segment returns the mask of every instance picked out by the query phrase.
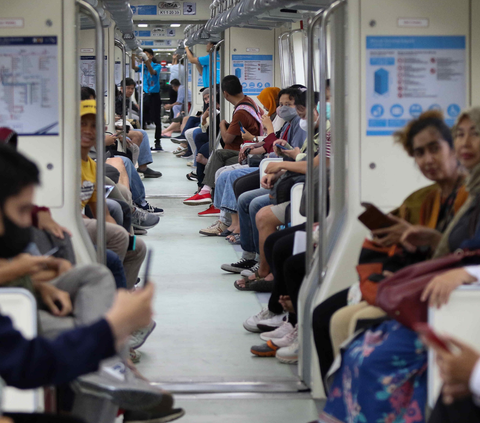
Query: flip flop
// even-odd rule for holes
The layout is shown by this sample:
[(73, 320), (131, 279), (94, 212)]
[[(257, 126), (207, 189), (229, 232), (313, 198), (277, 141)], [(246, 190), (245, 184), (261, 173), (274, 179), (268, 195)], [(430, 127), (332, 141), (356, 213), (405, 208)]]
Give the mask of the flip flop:
[(220, 234), (218, 235), (221, 237), (226, 237), (232, 234), (234, 232), (227, 229), (226, 229)]
[(241, 243), (240, 238), (240, 234), (235, 233), (233, 234), (232, 234), (234, 238), (234, 241), (227, 239), (228, 242), (233, 245), (240, 245)]
[(266, 292), (272, 292), (273, 290), (274, 285), (274, 281), (268, 281), (263, 278), (260, 279), (252, 281), (245, 281), (245, 286), (243, 287), (238, 284), (239, 281), (235, 281), (234, 284), (235, 288), (241, 291), (245, 291)]

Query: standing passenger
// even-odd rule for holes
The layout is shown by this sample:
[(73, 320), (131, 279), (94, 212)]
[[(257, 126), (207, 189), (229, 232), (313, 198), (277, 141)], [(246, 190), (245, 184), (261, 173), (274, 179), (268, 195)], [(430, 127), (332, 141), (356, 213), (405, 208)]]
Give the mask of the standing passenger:
[[(205, 88), (210, 86), (210, 73), (209, 64), (210, 58), (209, 54), (199, 57), (195, 57), (191, 51), (190, 51), (188, 46), (186, 46), (185, 49), (189, 62), (196, 65), (198, 72), (202, 74), (203, 85)], [(220, 75), (219, 56), (217, 53), (217, 68), (216, 83), (218, 84), (220, 80)], [(209, 53), (210, 51), (216, 44), (215, 42), (209, 42), (206, 46), (206, 52)]]

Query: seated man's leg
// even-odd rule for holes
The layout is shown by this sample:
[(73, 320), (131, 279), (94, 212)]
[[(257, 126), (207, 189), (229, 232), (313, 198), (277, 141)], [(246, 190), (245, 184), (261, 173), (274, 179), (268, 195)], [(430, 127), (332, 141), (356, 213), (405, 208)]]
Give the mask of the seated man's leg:
[(181, 136), (177, 137), (178, 139), (183, 138), (185, 138), (186, 132), (187, 131), (193, 128), (197, 128), (199, 126), (200, 122), (200, 117), (190, 116), (189, 116), (182, 130)]
[[(123, 262), (128, 248), (129, 242), (129, 234), (125, 230), (125, 229), (115, 224), (107, 222), (106, 225), (106, 238), (107, 248), (111, 250), (117, 254)], [(96, 219), (84, 219), (85, 226), (93, 243), (96, 245), (97, 225)]]
[(110, 214), (115, 221), (118, 225), (123, 226), (123, 213), (122, 208), (118, 202), (112, 199), (106, 199), (106, 205), (108, 209)]
[[(261, 195), (252, 200), (249, 207), (250, 222), (252, 229), (252, 234), (255, 245), (255, 250), (258, 255), (260, 252), (259, 239), (259, 235), (258, 228), (256, 222), (256, 215), (262, 208), (271, 205), (270, 201), (269, 194), (264, 194), (266, 195)], [(260, 192), (260, 190), (254, 190), (253, 192), (257, 191)]]
[(130, 180), (130, 189), (132, 194), (132, 198), (134, 203), (142, 206), (145, 201), (145, 189), (142, 181), (132, 162), (126, 157), (120, 157), (123, 161), (128, 175)]
[(216, 171), (222, 167), (238, 163), (238, 151), (230, 150), (219, 149), (214, 152), (210, 157), (205, 170), (205, 175), (203, 183), (213, 189), (215, 182), (215, 175)]
[(201, 157), (205, 159), (208, 159), (209, 155), (209, 147), (208, 143), (205, 143), (199, 148), (197, 156), (197, 175), (198, 185), (201, 186), (203, 185), (204, 173), (205, 169), (205, 165), (202, 161), (198, 161), (200, 156)]
[(239, 197), (238, 202), (238, 210), (240, 226), (240, 234), (241, 246), (244, 252), (242, 257), (249, 259), (255, 259), (256, 253), (256, 248), (254, 238), (254, 233), (251, 222), (250, 215), (250, 203), (256, 198), (265, 194), (269, 190), (261, 189), (246, 192)]
[(183, 108), (183, 105), (174, 105), (172, 108), (174, 117), (178, 117), (181, 112)]
[(119, 183), (127, 187), (129, 187), (130, 183), (129, 180), (129, 176), (130, 176), (126, 168), (125, 163), (123, 159), (125, 159), (130, 160), (127, 158), (122, 156), (119, 156), (115, 157), (106, 159), (106, 163), (112, 166), (118, 170), (120, 174), (118, 183)]

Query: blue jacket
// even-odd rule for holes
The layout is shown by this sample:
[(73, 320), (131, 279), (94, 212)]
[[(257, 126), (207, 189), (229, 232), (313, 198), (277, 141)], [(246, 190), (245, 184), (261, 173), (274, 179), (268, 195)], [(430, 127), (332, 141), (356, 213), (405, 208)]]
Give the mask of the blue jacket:
[(23, 389), (37, 388), (46, 385), (55, 385), (69, 382), (82, 375), (98, 370), (100, 361), (115, 354), (114, 339), (109, 325), (105, 319), (86, 327), (77, 328), (62, 334), (52, 342), (40, 337), (29, 340), (25, 339), (20, 332), (14, 329), (10, 318), (0, 314), (0, 377), (4, 379), (7, 385)]

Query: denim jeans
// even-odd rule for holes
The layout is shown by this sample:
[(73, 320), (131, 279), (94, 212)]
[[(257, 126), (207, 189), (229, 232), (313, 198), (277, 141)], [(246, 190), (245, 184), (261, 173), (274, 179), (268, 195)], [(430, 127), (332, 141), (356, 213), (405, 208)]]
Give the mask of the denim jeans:
[(142, 142), (139, 148), (138, 164), (139, 166), (149, 164), (153, 162), (153, 160), (151, 152), (149, 139), (148, 135), (146, 131), (140, 129), (139, 132), (141, 132), (143, 137)]
[(240, 232), (241, 246), (244, 251), (250, 253), (259, 253), (259, 237), (258, 230), (256, 226), (255, 218), (258, 211), (265, 206), (270, 205), (269, 190), (262, 188), (259, 189), (245, 192), (238, 198), (238, 210), (240, 226)]
[(200, 117), (190, 116), (187, 121), (182, 131), (181, 135), (185, 137), (185, 132), (189, 129), (194, 128), (199, 126), (200, 122)]
[(134, 203), (141, 205), (145, 200), (145, 189), (142, 181), (132, 162), (129, 158), (122, 156), (118, 156), (122, 159), (128, 175), (130, 184), (130, 188), (132, 195), (132, 199)]
[(240, 177), (258, 170), (258, 168), (247, 167), (223, 172), (218, 178), (215, 183), (214, 206), (227, 212), (237, 212), (237, 202), (233, 188), (233, 182)]

